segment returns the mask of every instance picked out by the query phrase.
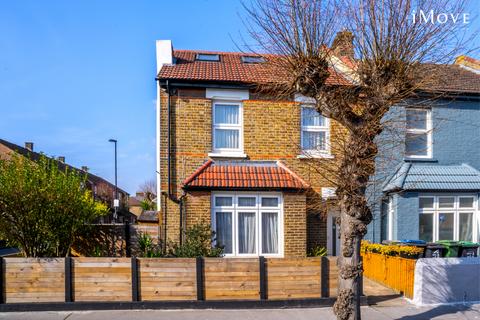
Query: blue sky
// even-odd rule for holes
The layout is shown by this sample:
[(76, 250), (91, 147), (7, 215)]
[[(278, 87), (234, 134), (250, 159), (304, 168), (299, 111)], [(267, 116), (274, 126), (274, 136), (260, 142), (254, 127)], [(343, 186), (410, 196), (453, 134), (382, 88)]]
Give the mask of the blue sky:
[(155, 39), (172, 39), (175, 47), (187, 49), (236, 50), (233, 38), (240, 42), (239, 35), (243, 27), (238, 14), (242, 9), (238, 1), (204, 0), (186, 1), (99, 1), (93, 0), (71, 1), (2, 1), (0, 16), (0, 137), (21, 145), (26, 141), (34, 141), (36, 150), (55, 156), (65, 155), (67, 163), (77, 166), (87, 165), (93, 173), (114, 181), (113, 146), (107, 139), (115, 137), (118, 141), (119, 163), (119, 186), (133, 194), (142, 182), (155, 177)]
[[(119, 186), (133, 194), (142, 182), (155, 177), (155, 39), (172, 39), (175, 48), (236, 51), (236, 43), (242, 43), (240, 36), (245, 31), (239, 15), (242, 11), (240, 1), (232, 0), (161, 0), (141, 1), (106, 0), (58, 1), (19, 0), (15, 1), (2, 1), (0, 16), (0, 138), (22, 145), (26, 141), (34, 141), (36, 150), (55, 156), (64, 155), (68, 163), (78, 167), (86, 165), (95, 173), (113, 182), (113, 145), (107, 142), (110, 137), (119, 140)], [(479, 21), (473, 16), (480, 13), (471, 5), (472, 25), (479, 25)]]

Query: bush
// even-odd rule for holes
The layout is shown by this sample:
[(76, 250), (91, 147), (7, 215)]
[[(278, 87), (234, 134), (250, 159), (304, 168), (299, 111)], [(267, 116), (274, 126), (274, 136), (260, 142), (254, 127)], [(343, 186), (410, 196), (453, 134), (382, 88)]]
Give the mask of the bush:
[(154, 243), (153, 238), (149, 235), (144, 233), (140, 233), (138, 237), (138, 251), (139, 249), (138, 255), (141, 257), (147, 257), (151, 258), (156, 257), (161, 257), (165, 256), (165, 254), (162, 250), (160, 245)]
[(422, 254), (425, 249), (413, 246), (391, 245), (387, 245), (371, 243), (365, 240), (362, 240), (361, 247), (361, 253), (375, 253), (384, 255), (389, 256), (399, 256), (407, 258), (418, 258), (420, 254)]
[(312, 248), (311, 248), (307, 255), (309, 257), (322, 257), (327, 255), (327, 250), (325, 247), (321, 246), (316, 246)]
[(185, 242), (181, 245), (174, 244), (169, 251), (169, 254), (175, 257), (221, 257), (223, 253), (223, 248), (213, 246), (215, 233), (211, 229), (210, 225), (205, 223), (201, 223), (193, 226), (184, 232), (184, 236)]

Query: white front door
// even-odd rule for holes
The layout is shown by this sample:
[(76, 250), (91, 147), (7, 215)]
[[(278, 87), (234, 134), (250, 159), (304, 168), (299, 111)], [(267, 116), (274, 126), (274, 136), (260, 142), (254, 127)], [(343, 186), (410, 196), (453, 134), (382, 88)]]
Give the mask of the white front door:
[(328, 255), (335, 256), (339, 255), (340, 251), (340, 215), (338, 211), (334, 209), (329, 210), (327, 220), (327, 245)]

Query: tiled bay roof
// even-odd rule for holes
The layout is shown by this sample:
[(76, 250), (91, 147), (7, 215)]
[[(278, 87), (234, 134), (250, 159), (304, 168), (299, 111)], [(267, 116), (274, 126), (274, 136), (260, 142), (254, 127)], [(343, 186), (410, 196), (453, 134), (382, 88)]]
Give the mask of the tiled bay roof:
[(184, 188), (189, 189), (195, 188), (222, 189), (306, 189), (308, 186), (304, 181), (281, 162), (267, 161), (215, 161), (209, 160), (200, 167), (188, 178), (184, 182)]
[(385, 192), (401, 190), (454, 190), (472, 191), (476, 190), (480, 190), (480, 172), (474, 168), (466, 164), (458, 165), (427, 165), (404, 163), (397, 171), (387, 183), (383, 190)]

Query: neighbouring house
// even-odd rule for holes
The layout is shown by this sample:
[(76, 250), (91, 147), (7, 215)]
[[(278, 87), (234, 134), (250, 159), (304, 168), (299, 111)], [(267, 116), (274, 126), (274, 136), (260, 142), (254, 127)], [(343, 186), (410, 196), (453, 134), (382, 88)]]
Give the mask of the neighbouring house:
[[(174, 50), (170, 40), (158, 40), (157, 45), (157, 172), (161, 236), (164, 240), (182, 242), (182, 230), (201, 222), (209, 222), (216, 233), (216, 242), (224, 247), (226, 256), (304, 256), (310, 248), (324, 245), (333, 256), (339, 251), (338, 216), (333, 178), (329, 170), (340, 155), (337, 147), (345, 131), (339, 124), (317, 113), (312, 106), (313, 101), (299, 95), (283, 100), (273, 98), (266, 93), (258, 90), (256, 84), (273, 82), (289, 76), (282, 70), (273, 70), (264, 63), (268, 58), (246, 53)], [(471, 145), (480, 138), (480, 133), (473, 125), (480, 116), (479, 104), (474, 100), (480, 91), (478, 74), (457, 64), (440, 69), (451, 82), (451, 88), (438, 86), (438, 90), (448, 91), (455, 99), (445, 96), (450, 106), (439, 106), (439, 111), (444, 109), (453, 111), (453, 117), (470, 118), (472, 126), (468, 131), (462, 122), (452, 121), (443, 138), (451, 140), (451, 147), (442, 149), (443, 142), (434, 134), (435, 149), (427, 154), (436, 158), (416, 157), (413, 153), (421, 148), (414, 138), (421, 134), (431, 136), (431, 126), (415, 122), (407, 121), (407, 139), (398, 144), (397, 155), (403, 162), (406, 148), (409, 156), (405, 165), (413, 167), (427, 164), (441, 166), (468, 163), (473, 167), (479, 167), (480, 163), (469, 161)], [(386, 205), (374, 205), (392, 199), (390, 207), (399, 204), (398, 223), (392, 221), (389, 228), (409, 231), (404, 235), (398, 232), (393, 237), (419, 238), (420, 214), (418, 193), (410, 193), (400, 187), (395, 189), (373, 190), (377, 197), (372, 204), (375, 218), (367, 236), (380, 242), (382, 226), (389, 223), (382, 210)], [(336, 41), (337, 47), (332, 48), (336, 55), (332, 60), (334, 71), (326, 82), (330, 85), (351, 85), (350, 71), (353, 62), (351, 43)], [(416, 111), (400, 107), (408, 121), (412, 112), (421, 118), (425, 114), (428, 120), (436, 118), (437, 110), (424, 110)], [(403, 167), (397, 163), (388, 167), (387, 185), (396, 183), (390, 177)], [(400, 198), (410, 199), (408, 207), (401, 207)], [(479, 189), (465, 191), (478, 193)], [(443, 192), (459, 191), (439, 189)]]
[[(87, 185), (95, 199), (103, 202), (109, 206), (111, 212), (108, 216), (102, 217), (100, 223), (110, 223), (114, 222), (114, 215), (113, 200), (115, 197), (115, 185), (100, 177), (89, 172), (87, 167), (85, 166), (79, 169), (70, 165), (65, 162), (65, 157), (60, 156), (56, 158), (50, 157), (52, 159), (57, 162), (60, 169), (65, 170), (73, 170), (83, 175), (84, 173), (86, 176), (86, 181)], [(0, 159), (8, 159), (12, 153), (16, 153), (33, 161), (38, 161), (42, 155), (45, 156), (45, 154), (33, 151), (34, 145), (32, 142), (26, 142), (24, 147), (22, 147), (13, 143), (0, 139)], [(117, 209), (118, 217), (115, 222), (130, 222), (132, 223), (136, 221), (136, 216), (128, 211), (129, 194), (125, 191), (119, 188), (118, 187), (118, 192), (120, 203), (120, 207)]]
[(404, 108), (398, 107), (391, 111), (403, 120), (403, 142), (383, 149), (376, 166), (381, 167), (384, 172), (390, 173), (377, 191), (383, 200), (377, 202), (375, 219), (370, 226), (368, 237), (373, 240), (419, 239), (427, 241), (454, 240), (480, 241), (480, 204), (479, 200), (480, 188), (480, 155), (475, 146), (480, 145), (480, 61), (469, 57), (462, 56), (456, 59), (455, 64), (437, 67), (444, 77), (444, 84), (435, 90), (442, 91), (442, 98), (429, 108), (416, 107)]

